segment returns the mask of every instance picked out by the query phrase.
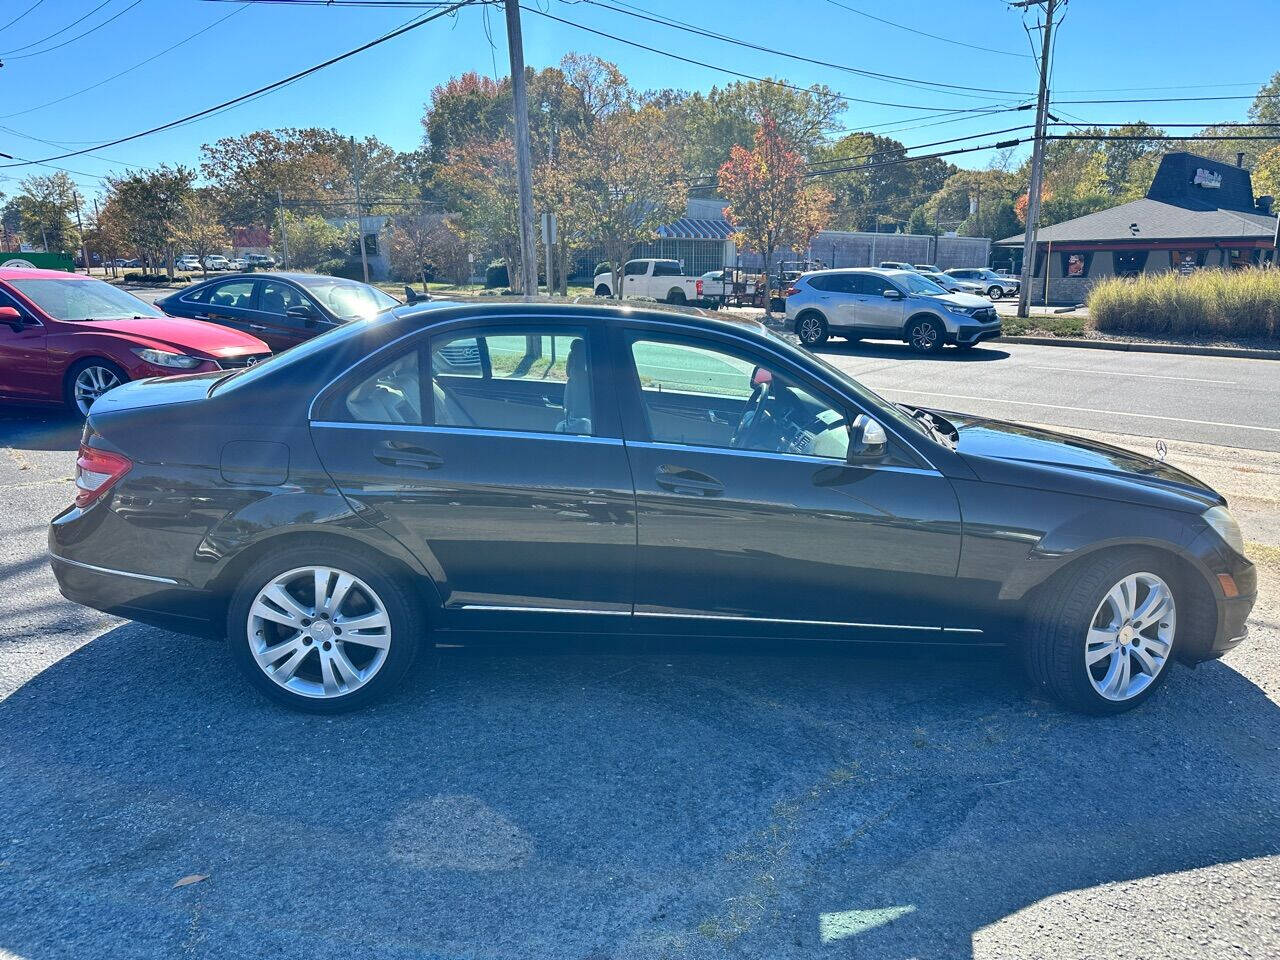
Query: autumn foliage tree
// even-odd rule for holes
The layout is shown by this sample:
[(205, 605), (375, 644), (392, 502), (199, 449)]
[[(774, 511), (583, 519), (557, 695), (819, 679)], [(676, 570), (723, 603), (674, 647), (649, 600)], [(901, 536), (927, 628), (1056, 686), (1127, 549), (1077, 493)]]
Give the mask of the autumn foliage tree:
[(805, 250), (829, 218), (832, 198), (822, 187), (805, 185), (805, 163), (799, 153), (791, 149), (772, 117), (766, 115), (755, 132), (752, 150), (736, 145), (718, 172), (720, 193), (730, 202), (724, 216), (735, 229), (735, 243), (762, 254), (767, 271), (772, 263), (775, 252), (781, 249)]

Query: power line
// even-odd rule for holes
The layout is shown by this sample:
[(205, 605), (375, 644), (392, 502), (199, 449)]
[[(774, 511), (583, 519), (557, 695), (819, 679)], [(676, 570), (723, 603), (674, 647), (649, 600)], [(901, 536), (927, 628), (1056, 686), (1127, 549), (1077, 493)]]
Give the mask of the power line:
[(58, 104), (104, 85), (153, 61), (192, 40), (248, 8), (248, 3), (241, 2), (240, 6), (209, 24), (164, 49), (137, 63), (108, 77), (61, 97), (13, 113), (0, 115), (0, 119), (7, 119), (28, 114), (46, 107)]
[[(629, 10), (598, 0), (576, 0), (576, 2), (585, 3), (639, 19), (773, 55), (811, 64), (835, 69), (865, 77), (917, 87), (930, 87), (943, 88), (930, 92), (965, 91), (975, 91), (981, 93), (1009, 94), (1023, 97), (1030, 96), (1025, 91), (957, 85), (878, 72), (847, 66), (761, 45), (725, 34), (704, 29), (688, 22), (652, 15), (639, 9)], [(967, 94), (953, 93), (958, 96)]]
[[(584, 24), (562, 18), (533, 6), (521, 4), (523, 10), (591, 34), (692, 65), (714, 70), (744, 79), (806, 93), (813, 93), (811, 89), (781, 81), (757, 76), (681, 55), (590, 27)], [(961, 109), (917, 104), (907, 104), (852, 97), (831, 90), (831, 95), (843, 101), (904, 109), (930, 110), (945, 113), (975, 113), (986, 112), (988, 108), (978, 107)]]
[(1061, 100), (1052, 100), (1054, 105), (1118, 104), (1157, 103), (1192, 102), (1240, 100), (1252, 100), (1260, 98), (1280, 98), (1280, 94), (1271, 94), (1259, 93), (1251, 95), (1234, 95), (1187, 97), (1153, 98), (1119, 99)]
[(852, 13), (917, 35), (927, 37), (959, 46), (1005, 56), (1027, 59), (1033, 59), (1027, 55), (968, 43), (940, 35), (934, 34), (879, 17), (854, 8), (836, 0), (826, 0), (831, 4)]
[[(90, 147), (24, 163), (46, 163), (86, 154), (151, 135), (200, 118), (266, 94), (418, 28), (471, 4), (475, 0), (459, 0), (434, 13), (415, 18), (398, 28), (359, 46), (274, 82), (208, 108), (145, 130)], [(0, 165), (0, 169), (15, 167), (25, 164), (15, 163)]]
[(37, 0), (31, 6), (2, 26), (0, 26), (0, 31), (6, 30), (21, 20), (26, 16), (32, 12), (42, 4), (45, 0)]
[(104, 0), (100, 4), (75, 20), (50, 34), (9, 51), (0, 52), (0, 56), (6, 56), (38, 45), (56, 37), (82, 22), (113, 1), (111, 0)]
[(125, 14), (141, 3), (143, 0), (134, 0), (130, 4), (110, 17), (91, 27), (87, 30), (75, 36), (49, 47), (16, 56), (6, 56), (7, 60), (21, 60), (42, 55), (70, 44), (101, 29)]

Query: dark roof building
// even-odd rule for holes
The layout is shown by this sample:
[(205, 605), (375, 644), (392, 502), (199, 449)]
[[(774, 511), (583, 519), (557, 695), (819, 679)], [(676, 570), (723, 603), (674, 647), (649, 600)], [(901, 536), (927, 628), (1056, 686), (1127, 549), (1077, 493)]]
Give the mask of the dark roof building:
[[(1203, 267), (1235, 268), (1276, 262), (1275, 243), (1277, 224), (1270, 197), (1255, 198), (1248, 169), (1184, 152), (1165, 154), (1144, 198), (1037, 230), (1034, 300), (1043, 300), (1047, 265), (1048, 303), (1082, 303), (1090, 285), (1101, 277), (1173, 270), (1186, 272)], [(996, 247), (1020, 249), (1024, 238), (1020, 235), (996, 241)]]

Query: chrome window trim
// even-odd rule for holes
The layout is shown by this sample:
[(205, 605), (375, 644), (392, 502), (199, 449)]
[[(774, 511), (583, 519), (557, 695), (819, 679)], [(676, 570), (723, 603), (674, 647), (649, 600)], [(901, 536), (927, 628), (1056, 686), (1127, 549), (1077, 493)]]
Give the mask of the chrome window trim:
[(615, 610), (517, 606), (478, 604), (464, 604), (460, 606), (448, 609), (488, 612), (524, 612), (562, 614), (582, 614), (612, 616), (632, 616), (632, 610)]
[(70, 559), (54, 554), (50, 554), (51, 560), (94, 572), (104, 574), (175, 586), (182, 585), (181, 581), (171, 578), (143, 574), (104, 567)]
[[(837, 458), (828, 458), (809, 455), (757, 451), (726, 447), (717, 447), (660, 441), (626, 441), (626, 446), (657, 450), (686, 450), (697, 453), (708, 454), (724, 454), (753, 457), (776, 460), (801, 462), (824, 466), (850, 466), (844, 460)], [(943, 476), (937, 469), (930, 469), (906, 466), (869, 464), (857, 465), (857, 469), (867, 469), (930, 476)]]
[(7, 298), (11, 303), (0, 303), (0, 306), (12, 306), (19, 311), (20, 315), (23, 319), (24, 326), (29, 326), (33, 328), (46, 328), (43, 320), (29, 307), (5, 288), (0, 288), (0, 294)]
[(400, 430), (430, 434), (461, 435), (503, 438), (572, 441), (621, 446), (623, 442), (620, 438), (602, 437), (563, 433), (507, 430), (492, 428), (461, 427), (444, 425), (395, 424), (387, 423), (332, 421), (311, 421), (310, 426), (343, 429)]

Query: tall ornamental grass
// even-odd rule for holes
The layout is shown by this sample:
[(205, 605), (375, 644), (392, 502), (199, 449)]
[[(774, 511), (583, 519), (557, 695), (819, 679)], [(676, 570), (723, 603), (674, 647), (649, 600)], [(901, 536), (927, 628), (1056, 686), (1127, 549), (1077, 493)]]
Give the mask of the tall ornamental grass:
[(1141, 275), (1135, 278), (1111, 278), (1097, 282), (1088, 297), (1091, 325), (1103, 333), (1225, 338), (1270, 338), (1280, 341), (1280, 269), (1249, 269), (1237, 270), (1201, 269), (1185, 277), (1174, 271)]

